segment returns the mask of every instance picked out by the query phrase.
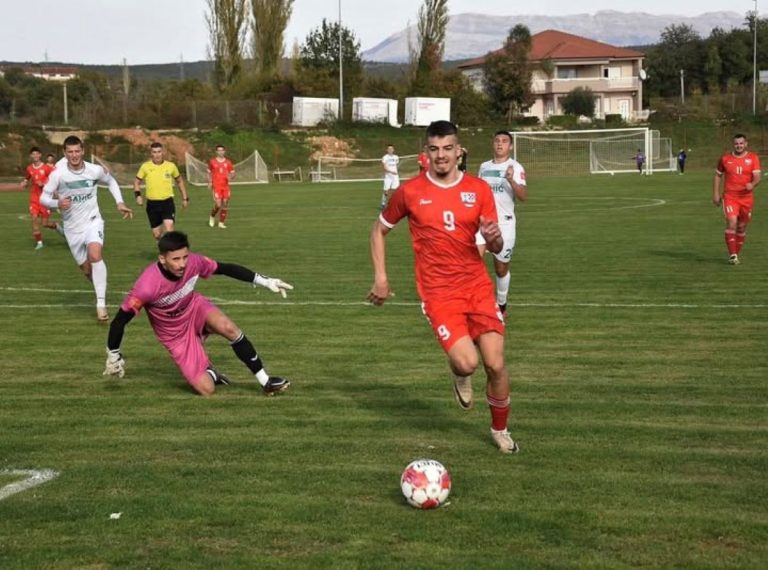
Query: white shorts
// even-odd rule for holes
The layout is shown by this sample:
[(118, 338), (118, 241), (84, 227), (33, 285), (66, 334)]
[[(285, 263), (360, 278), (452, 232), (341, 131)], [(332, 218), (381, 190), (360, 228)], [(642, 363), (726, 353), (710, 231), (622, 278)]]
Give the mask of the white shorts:
[(65, 231), (65, 236), (73, 257), (79, 267), (87, 261), (87, 252), (88, 244), (93, 243), (98, 243), (103, 246), (104, 238), (104, 220), (99, 218), (90, 222), (88, 226), (82, 231), (77, 232)]
[(390, 190), (394, 190), (398, 188), (400, 184), (399, 176), (396, 176), (387, 174), (384, 178), (384, 183), (383, 188), (385, 191)]
[[(505, 219), (507, 216), (501, 216), (501, 220), (498, 224), (502, 235), (503, 243), (501, 252), (493, 254), (496, 259), (503, 263), (509, 263), (513, 254), (516, 240), (516, 221), (513, 216), (511, 219)], [(477, 232), (475, 239), (477, 245), (485, 245), (486, 243), (480, 232)]]

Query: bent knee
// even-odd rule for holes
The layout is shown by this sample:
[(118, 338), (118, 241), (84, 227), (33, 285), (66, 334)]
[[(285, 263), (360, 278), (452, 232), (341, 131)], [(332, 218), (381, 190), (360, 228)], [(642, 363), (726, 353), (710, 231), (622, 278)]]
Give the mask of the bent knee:
[(473, 374), (479, 365), (479, 362), (477, 354), (473, 352), (464, 354), (452, 355), (450, 361), (451, 368), (454, 373), (460, 376), (469, 376)]

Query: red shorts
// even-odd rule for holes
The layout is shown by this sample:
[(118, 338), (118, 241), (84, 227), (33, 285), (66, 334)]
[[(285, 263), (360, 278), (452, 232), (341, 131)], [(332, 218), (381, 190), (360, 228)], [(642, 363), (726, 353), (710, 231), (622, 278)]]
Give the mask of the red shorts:
[(497, 306), (494, 293), (493, 284), (489, 283), (469, 290), (459, 291), (450, 297), (430, 300), (422, 302), (422, 310), (429, 322), (438, 341), (446, 353), (461, 337), (470, 336), (474, 342), (483, 333), (494, 332), (504, 335), (505, 327), (503, 317)]
[(229, 186), (213, 186), (213, 192), (215, 197), (224, 200), (229, 200), (231, 193)]
[(737, 217), (740, 222), (750, 222), (754, 200), (754, 194), (751, 192), (747, 194), (739, 195), (725, 194), (723, 198), (723, 207), (724, 215), (728, 218)]
[(41, 205), (39, 201), (31, 201), (29, 207), (30, 216), (34, 217), (49, 218), (50, 214), (49, 210)]

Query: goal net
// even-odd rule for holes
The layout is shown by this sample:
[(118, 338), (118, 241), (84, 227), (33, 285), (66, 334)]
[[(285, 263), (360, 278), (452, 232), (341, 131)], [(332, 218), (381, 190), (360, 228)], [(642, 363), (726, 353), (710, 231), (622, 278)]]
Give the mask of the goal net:
[(635, 157), (638, 151), (642, 152), (646, 158), (645, 169), (646, 174), (661, 170), (666, 170), (673, 166), (671, 151), (671, 140), (661, 138), (658, 131), (653, 131), (647, 128), (592, 130), (513, 132), (514, 158), (523, 164), (527, 172), (542, 175), (568, 175), (637, 172)]
[[(269, 179), (267, 167), (259, 152), (255, 150), (253, 153), (243, 160), (233, 164), (235, 173), (230, 183), (238, 185), (263, 183), (267, 183)], [(186, 178), (189, 183), (196, 186), (208, 185), (208, 168), (207, 161), (203, 161), (186, 152), (185, 156), (186, 170)]]
[[(366, 159), (324, 156), (319, 156), (315, 165), (310, 172), (312, 182), (337, 182), (370, 181), (382, 180), (384, 175), (381, 158)], [(401, 179), (407, 179), (418, 174), (419, 168), (416, 155), (399, 156), (398, 172)]]
[(121, 188), (132, 188), (135, 177), (144, 161), (135, 163), (121, 163), (107, 160), (101, 157), (91, 154), (91, 162), (102, 166), (115, 178)]

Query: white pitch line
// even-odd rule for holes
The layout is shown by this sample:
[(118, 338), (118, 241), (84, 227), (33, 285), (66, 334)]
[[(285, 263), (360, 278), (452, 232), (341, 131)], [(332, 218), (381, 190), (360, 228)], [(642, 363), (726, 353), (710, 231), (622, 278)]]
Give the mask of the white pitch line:
[(41, 470), (4, 470), (0, 471), (0, 475), (21, 476), (27, 477), (20, 481), (6, 485), (0, 489), (0, 501), (11, 496), (47, 482), (56, 478), (60, 473), (56, 471), (47, 469)]
[[(530, 308), (585, 308), (608, 309), (651, 309), (655, 308), (668, 309), (759, 309), (768, 308), (768, 304), (708, 304), (686, 303), (621, 303), (617, 302), (597, 303), (561, 303), (539, 302), (518, 303), (508, 302), (507, 307)], [(316, 307), (358, 307), (372, 306), (368, 301), (265, 301), (227, 300), (208, 297), (211, 301), (220, 306), (233, 306)], [(57, 309), (80, 308), (92, 308), (94, 303), (66, 303), (64, 304), (0, 304), (0, 309), (21, 310), (37, 308)], [(419, 307), (420, 303), (416, 302), (386, 301), (386, 306), (405, 307)], [(112, 304), (107, 307), (117, 308), (119, 305)]]

